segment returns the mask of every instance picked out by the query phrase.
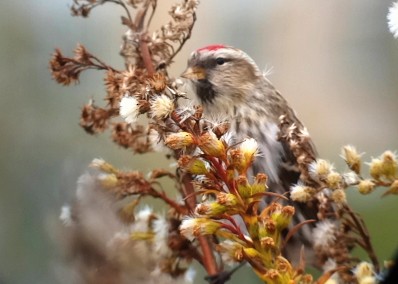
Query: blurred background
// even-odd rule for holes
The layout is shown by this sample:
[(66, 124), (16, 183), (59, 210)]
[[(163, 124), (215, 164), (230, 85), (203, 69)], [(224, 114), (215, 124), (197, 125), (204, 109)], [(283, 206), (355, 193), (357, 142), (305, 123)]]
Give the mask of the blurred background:
[[(70, 55), (77, 42), (84, 44), (89, 51), (113, 66), (122, 68), (123, 62), (118, 53), (124, 28), (120, 24), (121, 8), (111, 4), (95, 9), (88, 19), (72, 17), (69, 11), (72, 0), (37, 1), (2, 1), (0, 11), (0, 132), (1, 136), (0, 207), (0, 283), (58, 283), (56, 266), (58, 255), (56, 241), (52, 232), (58, 221), (59, 208), (73, 196), (77, 179), (93, 158), (101, 157), (121, 168), (149, 171), (153, 166), (152, 161), (167, 167), (170, 162), (160, 156), (135, 156), (113, 144), (108, 135), (88, 136), (78, 125), (81, 106), (91, 98), (101, 100), (105, 93), (102, 73), (93, 71), (83, 74), (79, 85), (64, 88), (52, 81), (48, 68), (48, 62), (55, 46)], [(392, 3), (386, 0), (283, 1), (273, 0), (202, 0), (197, 13), (198, 18), (192, 37), (177, 57), (170, 73), (177, 77), (185, 67), (187, 56), (196, 48), (213, 43), (224, 43), (244, 49), (261, 67), (274, 68), (270, 78), (295, 109), (308, 128), (318, 148), (320, 156), (333, 162), (339, 170), (344, 170), (344, 163), (339, 156), (341, 147), (352, 143), (369, 159), (388, 149), (398, 150), (398, 42), (388, 31), (386, 21), (387, 10)], [(367, 222), (377, 253), (381, 260), (389, 259), (397, 248), (398, 220), (396, 212), (398, 201), (396, 197), (380, 198), (381, 191), (368, 196), (361, 196), (352, 190), (348, 198), (355, 210), (361, 213)], [(167, 22), (167, 10), (176, 0), (160, 0), (155, 27)], [(238, 278), (248, 281), (248, 277), (241, 271)], [(199, 277), (196, 283), (205, 283)]]

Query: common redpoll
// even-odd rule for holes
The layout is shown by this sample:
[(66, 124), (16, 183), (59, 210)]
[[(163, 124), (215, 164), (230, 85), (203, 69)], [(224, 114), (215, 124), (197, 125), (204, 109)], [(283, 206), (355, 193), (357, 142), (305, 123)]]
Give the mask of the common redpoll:
[[(188, 62), (188, 69), (181, 75), (192, 82), (198, 100), (203, 106), (205, 113), (211, 116), (223, 116), (231, 123), (230, 130), (233, 136), (239, 142), (249, 137), (255, 139), (258, 143), (261, 155), (257, 158), (251, 169), (253, 177), (260, 172), (268, 174), (270, 190), (282, 193), (289, 192), (291, 186), (297, 183), (301, 173), (297, 167), (297, 161), (290, 148), (287, 144), (277, 138), (280, 131), (280, 117), (284, 115), (299, 128), (303, 126), (292, 109), (251, 58), (244, 52), (238, 49), (222, 45), (211, 45), (192, 52)], [(305, 213), (299, 211), (307, 210), (299, 206), (296, 215), (302, 220), (295, 220), (299, 222), (308, 219), (308, 215), (316, 216), (315, 212)], [(308, 233), (306, 237), (301, 238), (301, 245), (311, 246)], [(310, 139), (307, 140), (315, 156), (315, 150)]]

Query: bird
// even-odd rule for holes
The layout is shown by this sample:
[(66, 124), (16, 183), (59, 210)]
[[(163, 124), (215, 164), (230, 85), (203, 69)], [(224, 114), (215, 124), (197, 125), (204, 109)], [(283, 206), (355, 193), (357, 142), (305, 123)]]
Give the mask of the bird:
[[(236, 141), (242, 141), (248, 137), (256, 140), (261, 154), (257, 157), (250, 170), (250, 175), (254, 176), (261, 172), (268, 176), (268, 186), (270, 190), (282, 194), (289, 193), (290, 187), (299, 182), (300, 174), (296, 158), (287, 142), (279, 139), (280, 129), (280, 116), (285, 116), (297, 127), (305, 128), (287, 101), (266, 77), (252, 58), (242, 50), (233, 47), (220, 44), (204, 46), (192, 52), (188, 60), (187, 68), (180, 77), (190, 82), (197, 100), (202, 105), (205, 115), (223, 117), (230, 122), (230, 132)], [(316, 217), (315, 208), (308, 209), (302, 204), (294, 204), (296, 209), (296, 220), (292, 223), (298, 223), (307, 219)], [(306, 230), (300, 238), (300, 243), (307, 248), (311, 249), (311, 230)], [(316, 157), (316, 149), (311, 139), (308, 138), (308, 147)]]

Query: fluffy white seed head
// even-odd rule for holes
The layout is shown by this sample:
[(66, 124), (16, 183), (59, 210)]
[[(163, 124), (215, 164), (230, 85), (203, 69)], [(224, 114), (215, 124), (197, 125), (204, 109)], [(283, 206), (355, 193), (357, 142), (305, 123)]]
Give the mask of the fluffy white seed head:
[(162, 119), (164, 119), (170, 116), (174, 109), (174, 102), (167, 96), (163, 94), (158, 96), (157, 96), (153, 99), (150, 102), (151, 110), (151, 114), (153, 118)]
[(327, 219), (325, 220), (317, 223), (315, 228), (313, 229), (313, 233), (314, 247), (325, 248), (327, 248), (336, 241), (336, 237), (337, 227), (335, 223)]
[(138, 101), (135, 97), (129, 96), (124, 96), (120, 102), (120, 107), (119, 111), (120, 115), (124, 118), (126, 122), (130, 124), (135, 122), (137, 119), (139, 112), (139, 105)]

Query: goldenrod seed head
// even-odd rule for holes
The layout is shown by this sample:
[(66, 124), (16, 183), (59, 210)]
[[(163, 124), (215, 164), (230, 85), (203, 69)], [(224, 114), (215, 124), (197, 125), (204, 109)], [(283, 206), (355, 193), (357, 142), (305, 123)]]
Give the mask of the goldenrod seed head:
[(342, 180), (342, 176), (338, 173), (333, 171), (329, 173), (326, 178), (326, 184), (327, 184), (329, 188), (333, 189), (337, 189), (340, 187)]
[(397, 164), (396, 154), (390, 151), (386, 151), (382, 154), (381, 158), (382, 162), (382, 175), (383, 175), (388, 179), (393, 179), (397, 176), (398, 162)]
[(375, 184), (370, 180), (361, 180), (358, 185), (358, 190), (360, 193), (365, 195), (370, 193), (374, 190), (375, 186)]
[(309, 171), (312, 177), (318, 179), (322, 180), (326, 178), (330, 173), (333, 169), (333, 167), (328, 161), (321, 159), (317, 159), (316, 161), (312, 162), (309, 166)]
[(150, 100), (150, 104), (151, 112), (152, 117), (158, 119), (164, 119), (170, 116), (172, 112), (173, 112), (175, 108), (173, 100), (172, 100), (167, 96), (163, 94), (158, 96), (157, 96)]
[(174, 150), (181, 149), (191, 145), (194, 144), (194, 139), (193, 135), (187, 132), (179, 132), (175, 133), (172, 133), (167, 136), (165, 140), (165, 145)]
[(202, 151), (206, 154), (210, 156), (217, 157), (221, 157), (225, 156), (226, 149), (222, 141), (218, 139), (214, 133), (209, 131), (201, 135), (198, 140), (198, 145)]
[(307, 202), (311, 200), (313, 196), (316, 192), (316, 190), (308, 186), (306, 186), (301, 184), (297, 184), (293, 186), (292, 186), (290, 190), (290, 197), (293, 201), (302, 202)]
[(361, 166), (361, 156), (364, 154), (359, 154), (354, 146), (348, 145), (346, 146), (344, 146), (342, 152), (342, 156), (345, 160), (350, 169), (359, 174)]
[(374, 179), (379, 180), (382, 174), (383, 170), (383, 164), (382, 160), (381, 160), (377, 158), (373, 158), (369, 164), (370, 168), (370, 174)]

